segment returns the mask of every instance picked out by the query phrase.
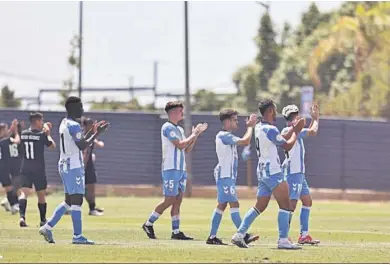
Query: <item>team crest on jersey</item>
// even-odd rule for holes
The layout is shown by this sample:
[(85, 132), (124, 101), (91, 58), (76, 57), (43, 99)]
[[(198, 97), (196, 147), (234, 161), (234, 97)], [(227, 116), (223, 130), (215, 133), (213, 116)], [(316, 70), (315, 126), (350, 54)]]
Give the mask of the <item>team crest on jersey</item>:
[(81, 132), (79, 132), (76, 134), (76, 138), (80, 140), (82, 135)]
[(170, 134), (171, 137), (176, 137), (176, 133), (173, 131), (171, 131)]

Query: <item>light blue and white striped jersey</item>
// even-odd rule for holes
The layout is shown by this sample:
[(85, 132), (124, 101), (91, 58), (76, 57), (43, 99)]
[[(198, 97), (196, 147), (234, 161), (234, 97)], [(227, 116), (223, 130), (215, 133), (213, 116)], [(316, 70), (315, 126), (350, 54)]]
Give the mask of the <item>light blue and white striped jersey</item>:
[(176, 148), (172, 141), (179, 140), (184, 140), (185, 138), (184, 129), (181, 127), (170, 122), (165, 122), (161, 129), (162, 151), (162, 171), (175, 169), (176, 170), (186, 171), (185, 153), (185, 149), (179, 150), (181, 149)]
[(82, 137), (82, 131), (81, 127), (79, 123), (73, 120), (68, 118), (64, 118), (61, 123), (59, 128), (60, 142), (60, 157), (59, 164), (67, 165), (67, 169), (84, 168), (84, 165), (81, 150), (77, 147), (76, 142), (80, 141)]
[(278, 154), (277, 147), (286, 143), (286, 141), (281, 135), (278, 129), (273, 125), (263, 122), (259, 122), (255, 127), (255, 137), (257, 154), (259, 158), (257, 170), (259, 174), (262, 172), (262, 174), (268, 176), (280, 173), (282, 172), (280, 161)]
[[(286, 157), (283, 163), (283, 168), (284, 168), (287, 175), (299, 173), (305, 173), (305, 150), (303, 138), (307, 137), (307, 133), (308, 129), (304, 128), (300, 133), (296, 142), (292, 148), (292, 149), (288, 151), (288, 157), (286, 154)], [(282, 133), (288, 132), (291, 128), (292, 127), (287, 127), (282, 130)]]
[(214, 175), (216, 179), (227, 178), (231, 178), (235, 181), (237, 179), (238, 159), (237, 147), (237, 143), (240, 138), (235, 136), (230, 132), (224, 131), (220, 131), (216, 136), (215, 142), (216, 144), (216, 151), (218, 159), (218, 163), (214, 171)]

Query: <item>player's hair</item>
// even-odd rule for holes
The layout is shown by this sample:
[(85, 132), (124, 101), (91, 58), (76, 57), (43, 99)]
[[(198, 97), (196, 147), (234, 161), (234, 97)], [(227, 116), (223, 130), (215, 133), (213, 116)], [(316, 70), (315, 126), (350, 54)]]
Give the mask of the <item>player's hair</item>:
[(260, 112), (261, 115), (263, 116), (266, 111), (271, 107), (274, 107), (275, 105), (274, 101), (270, 99), (265, 99), (259, 102), (261, 103), (258, 104), (258, 108)]
[(222, 110), (219, 114), (219, 118), (221, 122), (226, 121), (224, 120), (231, 119), (233, 115), (234, 116), (239, 114), (238, 112), (232, 109), (224, 109), (226, 110)]
[(29, 120), (31, 123), (36, 121), (37, 120), (43, 119), (43, 114), (39, 112), (32, 112), (31, 114), (30, 112), (29, 119)]
[(178, 101), (171, 101), (167, 103), (165, 107), (165, 112), (167, 113), (171, 110), (175, 108), (184, 108), (184, 106), (182, 102)]
[(73, 103), (81, 103), (81, 99), (77, 97), (73, 96), (69, 96), (71, 97), (68, 97), (65, 103), (65, 106), (66, 110), (69, 110), (70, 105)]
[(288, 121), (292, 121), (294, 119), (296, 115), (299, 115), (299, 112), (292, 112), (294, 113), (290, 113), (286, 119)]

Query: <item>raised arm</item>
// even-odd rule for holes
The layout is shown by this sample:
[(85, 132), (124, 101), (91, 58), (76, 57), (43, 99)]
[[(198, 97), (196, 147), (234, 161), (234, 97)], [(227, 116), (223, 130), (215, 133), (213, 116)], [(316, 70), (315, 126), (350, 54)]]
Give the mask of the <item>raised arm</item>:
[(11, 124), (11, 125), (8, 130), (6, 137), (8, 138), (9, 137), (17, 131), (17, 126), (18, 122), (17, 119), (14, 119)]
[(286, 142), (282, 144), (281, 147), (283, 149), (286, 151), (290, 151), (294, 145), (297, 139), (297, 134), (294, 129), (293, 132), (292, 132), (290, 137), (289, 140), (285, 141)]
[(318, 131), (319, 125), (319, 108), (317, 103), (314, 103), (311, 109), (310, 115), (312, 117), (310, 125), (306, 131), (307, 136), (316, 136)]
[(267, 132), (267, 138), (271, 141), (276, 145), (287, 151), (291, 150), (295, 143), (297, 139), (298, 135), (304, 126), (305, 122), (305, 121), (302, 117), (293, 128), (292, 131), (290, 138), (287, 140), (281, 135), (276, 127), (274, 127), (270, 128)]
[[(185, 147), (185, 152), (187, 153), (191, 152), (199, 136), (198, 135), (186, 149)], [(203, 133), (203, 132), (207, 130), (208, 126), (208, 124), (207, 123), (203, 123), (201, 127), (201, 131), (199, 135)], [(194, 132), (195, 128), (193, 126), (192, 132)]]
[(11, 142), (16, 144), (20, 144), (21, 140), (20, 136), (18, 132), (15, 132), (14, 137), (12, 137), (10, 138)]
[(236, 144), (240, 146), (245, 146), (249, 145), (253, 134), (253, 129), (256, 124), (257, 120), (257, 115), (253, 114), (251, 114), (249, 118), (249, 119), (246, 120), (247, 129), (246, 132), (242, 138), (238, 138), (237, 142)]
[(84, 136), (82, 132), (81, 128), (79, 124), (77, 124), (70, 126), (69, 131), (77, 146), (80, 150), (84, 150), (85, 149), (93, 143), (97, 136), (106, 131), (109, 125), (110, 124), (105, 121), (101, 121), (97, 123), (94, 123), (93, 128)]
[(47, 146), (51, 149), (55, 149), (56, 148), (56, 144), (54, 140), (52, 139), (51, 134), (51, 129), (52, 127), (51, 123), (47, 122), (49, 123), (45, 123), (43, 127), (43, 130), (46, 136), (45, 142), (46, 146)]
[(294, 132), (293, 127), (286, 127), (286, 128), (282, 130), (281, 134), (285, 140), (289, 140), (291, 137), (293, 133)]
[(18, 130), (18, 122), (15, 120), (14, 120), (11, 126), (12, 131), (14, 135), (14, 137), (10, 137), (10, 139), (11, 143), (20, 144), (21, 140)]
[(198, 124), (195, 128), (190, 136), (182, 140), (181, 141), (179, 135), (175, 132), (175, 128), (172, 126), (168, 126), (163, 129), (163, 135), (169, 139), (175, 146), (177, 148), (181, 150), (185, 149), (186, 148), (193, 143), (198, 136), (200, 135), (201, 131), (201, 124)]

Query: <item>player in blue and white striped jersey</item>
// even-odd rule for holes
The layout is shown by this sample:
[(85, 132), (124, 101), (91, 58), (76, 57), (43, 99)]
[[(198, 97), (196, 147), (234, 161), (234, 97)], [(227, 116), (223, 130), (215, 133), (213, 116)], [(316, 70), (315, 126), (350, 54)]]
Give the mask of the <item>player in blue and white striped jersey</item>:
[(171, 239), (180, 240), (192, 240), (193, 238), (187, 236), (179, 230), (180, 224), (179, 212), (182, 200), (186, 187), (187, 175), (186, 171), (185, 154), (191, 151), (197, 139), (208, 127), (207, 123), (197, 125), (192, 131), (192, 134), (186, 139), (183, 128), (177, 124), (184, 118), (184, 105), (180, 102), (167, 102), (165, 110), (168, 115), (168, 121), (164, 123), (161, 129), (162, 151), (162, 169), (163, 191), (164, 199), (156, 207), (146, 222), (142, 226), (142, 228), (150, 239), (156, 239), (153, 224), (161, 215), (165, 210), (171, 206), (172, 230)]
[[(294, 210), (295, 211), (298, 199), (302, 200), (302, 206), (300, 216), (301, 227), (300, 236), (297, 243), (304, 244), (317, 244), (321, 241), (312, 239), (308, 232), (310, 209), (312, 205), (312, 199), (310, 195), (310, 190), (305, 177), (305, 148), (303, 139), (307, 136), (314, 136), (317, 134), (319, 123), (319, 109), (317, 104), (313, 104), (310, 114), (312, 118), (310, 126), (308, 128), (304, 128), (298, 136), (298, 138), (293, 148), (286, 153), (286, 157), (283, 163), (283, 166), (289, 187), (291, 205), (290, 203), (290, 224)], [(297, 106), (293, 105), (289, 105), (283, 108), (282, 114), (287, 121), (287, 127), (283, 129), (281, 134), (285, 139), (289, 139), (292, 131), (292, 126), (299, 117), (299, 110)]]
[(80, 98), (71, 96), (66, 101), (65, 106), (67, 113), (67, 117), (62, 120), (59, 130), (60, 138), (60, 158), (58, 164), (59, 173), (62, 179), (64, 187), (65, 199), (62, 203), (58, 205), (49, 221), (39, 229), (40, 234), (50, 243), (54, 243), (52, 230), (66, 212), (70, 209), (73, 225), (73, 235), (72, 244), (86, 244), (90, 245), (95, 243), (82, 235), (82, 217), (81, 208), (85, 191), (85, 176), (84, 165), (82, 155), (82, 150), (84, 150), (92, 144), (98, 135), (106, 131), (109, 125), (106, 121), (102, 121), (94, 124), (92, 129), (84, 135), (78, 121), (81, 119), (83, 112), (83, 105)]
[[(223, 213), (229, 202), (232, 221), (237, 228), (241, 225), (241, 217), (239, 211), (239, 204), (235, 186), (237, 179), (238, 161), (237, 146), (248, 146), (252, 137), (253, 129), (257, 121), (257, 115), (253, 114), (246, 120), (247, 130), (245, 135), (241, 138), (234, 135), (233, 133), (238, 127), (238, 112), (231, 109), (227, 109), (220, 112), (219, 118), (222, 123), (222, 129), (216, 136), (216, 151), (218, 159), (218, 163), (214, 171), (214, 175), (217, 187), (217, 198), (218, 204), (212, 215), (211, 229), (210, 234), (206, 242), (207, 244), (220, 245), (225, 245), (222, 240), (216, 237)], [(244, 239), (247, 244), (258, 239), (258, 236), (253, 236), (247, 233)]]
[(279, 232), (278, 248), (283, 249), (299, 249), (300, 247), (292, 244), (288, 239), (289, 225), (289, 210), (290, 206), (288, 186), (285, 178), (283, 174), (278, 154), (277, 147), (280, 147), (287, 151), (291, 149), (295, 143), (297, 136), (302, 129), (305, 123), (304, 118), (297, 121), (295, 125), (290, 139), (286, 141), (280, 134), (276, 126), (273, 125), (276, 119), (277, 110), (276, 106), (272, 100), (266, 99), (259, 103), (259, 110), (262, 116), (262, 120), (256, 125), (255, 130), (256, 149), (259, 157), (257, 172), (258, 180), (257, 203), (246, 214), (237, 232), (232, 238), (232, 243), (242, 248), (248, 247), (244, 240), (246, 233), (253, 222), (267, 207), (272, 194), (277, 201), (279, 206), (278, 220)]

